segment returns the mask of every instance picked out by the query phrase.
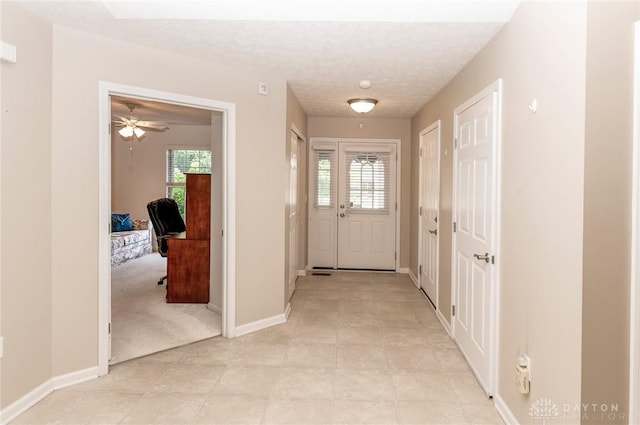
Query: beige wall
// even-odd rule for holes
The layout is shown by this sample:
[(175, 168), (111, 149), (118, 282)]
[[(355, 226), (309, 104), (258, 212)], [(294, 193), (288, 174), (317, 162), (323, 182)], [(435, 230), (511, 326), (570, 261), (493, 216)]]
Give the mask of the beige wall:
[[(53, 374), (57, 375), (97, 365), (98, 191), (98, 82), (102, 80), (236, 103), (237, 109), (237, 162), (236, 177), (237, 211), (236, 324), (241, 325), (283, 313), (283, 275), (284, 251), (283, 188), (286, 184), (281, 162), (284, 155), (286, 88), (285, 81), (270, 75), (258, 74), (228, 67), (221, 63), (208, 62), (55, 26), (53, 32), (53, 133), (52, 138), (53, 244), (56, 248), (53, 253)], [(269, 97), (256, 94), (256, 81), (267, 81), (271, 88)], [(87, 230), (69, 238), (67, 220), (73, 216), (74, 227)], [(74, 132), (68, 132), (66, 126), (69, 116), (75, 117)], [(68, 167), (68, 159), (72, 154), (78, 166)]]
[(588, 5), (585, 167), (584, 274), (583, 299), (582, 403), (616, 404), (624, 417), (616, 416), (602, 420), (599, 410), (588, 410), (583, 418), (583, 423), (627, 423), (629, 371), (629, 293), (630, 271), (633, 106), (633, 59), (634, 21), (640, 20), (640, 2), (595, 2)]
[[(306, 140), (307, 130), (307, 117), (303, 109), (295, 95), (287, 83), (286, 127), (287, 131), (285, 142), (286, 147), (285, 164), (288, 179), (289, 160), (291, 151), (290, 139), (292, 130), (294, 126), (301, 134), (297, 135), (307, 141), (298, 144), (298, 189), (297, 193), (298, 207), (298, 263), (296, 267), (297, 270), (304, 270), (306, 266), (307, 250), (307, 212), (306, 208), (307, 178), (307, 152), (308, 140)], [(290, 250), (288, 233), (289, 225), (289, 214), (291, 205), (287, 202), (287, 207), (285, 210), (285, 246), (286, 246), (284, 270), (285, 270), (285, 290), (284, 297), (286, 306), (289, 300), (289, 284), (288, 280), (289, 260), (289, 254)], [(288, 189), (288, 184), (284, 189), (286, 194)], [(284, 199), (288, 199), (287, 195)]]
[[(412, 154), (411, 147), (411, 121), (407, 119), (344, 118), (310, 117), (308, 121), (309, 137), (346, 138), (362, 138), (401, 139), (401, 189), (400, 194), (401, 198), (400, 207), (400, 242), (399, 263), (401, 268), (409, 267), (410, 243), (410, 229), (411, 173)], [(362, 128), (359, 127), (362, 122)]]
[(166, 196), (166, 149), (177, 146), (192, 148), (211, 149), (212, 143), (212, 131), (211, 126), (203, 126), (171, 125), (169, 130), (165, 132), (148, 132), (142, 141), (133, 143), (122, 140), (117, 131), (112, 132), (112, 172), (111, 176), (112, 212), (131, 214), (132, 219), (148, 219), (146, 205), (149, 201)]
[[(4, 354), (0, 390), (0, 408), (6, 407), (50, 378), (52, 341), (51, 320), (51, 234), (51, 87), (52, 33), (50, 25), (27, 13), (11, 2), (2, 2), (2, 26), (1, 39), (17, 46), (18, 64), (2, 62), (1, 97), (2, 122), (1, 135), (0, 179), (2, 183), (0, 204), (4, 207), (0, 227), (2, 256), (0, 262), (2, 328), (0, 334), (4, 336)], [(58, 225), (71, 229), (77, 228), (75, 218), (72, 214)], [(67, 163), (73, 168), (74, 155), (67, 155)]]
[[(451, 229), (453, 109), (501, 77), (504, 83), (503, 102), (501, 201), (501, 252), (496, 261), (500, 276), (499, 307), (498, 394), (520, 423), (534, 423), (529, 411), (530, 403), (541, 398), (551, 399), (559, 405), (579, 403), (581, 374), (581, 326), (583, 194), (584, 165), (586, 5), (578, 3), (523, 2), (508, 25), (431, 101), (412, 120), (412, 141), (415, 153), (419, 142), (419, 132), (438, 119), (442, 119), (441, 219), (442, 229)], [(440, 241), (440, 306), (443, 314), (449, 319), (451, 284), (451, 232), (443, 231)], [(514, 366), (520, 350), (528, 353), (532, 362), (532, 390), (529, 396), (519, 395), (514, 386)], [(412, 166), (412, 199), (417, 200), (418, 162), (415, 156)], [(536, 115), (529, 112), (528, 105), (536, 97), (540, 106)], [(411, 261), (417, 260), (417, 239), (413, 238)], [(418, 228), (415, 202), (411, 219), (412, 229)], [(579, 423), (580, 417), (563, 418), (563, 423)], [(411, 268), (416, 273), (417, 263), (412, 261)]]

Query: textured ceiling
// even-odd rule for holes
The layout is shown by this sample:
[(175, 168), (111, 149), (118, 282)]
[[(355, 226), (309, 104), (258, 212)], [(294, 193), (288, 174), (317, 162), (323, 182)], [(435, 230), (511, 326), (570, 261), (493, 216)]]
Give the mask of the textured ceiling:
[[(277, 21), (242, 20), (167, 19), (147, 18), (119, 19), (100, 1), (47, 2), (33, 1), (22, 2), (27, 9), (55, 23), (139, 44), (252, 69), (264, 75), (268, 84), (268, 75), (282, 75), (288, 82), (309, 117), (353, 117), (359, 115), (349, 110), (346, 100), (356, 97), (370, 97), (378, 99), (379, 103), (367, 116), (373, 118), (410, 118), (456, 75), (459, 71), (499, 30), (512, 15), (518, 2), (510, 1), (483, 3), (492, 7), (484, 7), (481, 1), (462, 1), (437, 2), (440, 8), (449, 5), (452, 11), (463, 8), (466, 13), (457, 23), (455, 13), (448, 15), (445, 22), (429, 22), (427, 11), (432, 1), (399, 0), (425, 12), (421, 19), (406, 19), (412, 22), (385, 22), (384, 13), (395, 3), (385, 0), (369, 0), (381, 14), (378, 20), (367, 15), (369, 22), (291, 21), (283, 18)], [(173, 2), (148, 0), (142, 3), (148, 11), (155, 6)], [(374, 85), (368, 90), (359, 89), (358, 82), (363, 79), (371, 80)], [(197, 2), (182, 2), (182, 9), (194, 8), (191, 15), (197, 12)], [(473, 22), (471, 11), (477, 14), (485, 22)], [(486, 12), (490, 9), (496, 12), (490, 16)], [(133, 15), (140, 16), (139, 7)], [(236, 2), (228, 0), (227, 6)]]

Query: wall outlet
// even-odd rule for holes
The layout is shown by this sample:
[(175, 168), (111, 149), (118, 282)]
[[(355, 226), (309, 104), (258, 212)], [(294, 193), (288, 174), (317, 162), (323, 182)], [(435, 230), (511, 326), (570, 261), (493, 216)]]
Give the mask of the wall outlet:
[(521, 354), (518, 358), (515, 369), (516, 369), (516, 387), (520, 393), (525, 394), (530, 394), (531, 370), (531, 365), (530, 358), (525, 354)]
[(530, 378), (529, 371), (524, 367), (516, 364), (516, 387), (520, 393), (525, 394), (529, 394), (530, 390)]

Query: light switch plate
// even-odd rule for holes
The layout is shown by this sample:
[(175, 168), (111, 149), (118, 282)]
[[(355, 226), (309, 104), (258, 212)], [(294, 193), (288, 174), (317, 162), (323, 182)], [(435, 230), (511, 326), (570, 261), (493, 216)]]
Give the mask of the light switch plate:
[(0, 59), (6, 61), (10, 63), (17, 63), (17, 51), (16, 47), (4, 41), (0, 41)]
[(261, 95), (268, 95), (268, 84), (264, 82), (258, 82), (258, 94)]

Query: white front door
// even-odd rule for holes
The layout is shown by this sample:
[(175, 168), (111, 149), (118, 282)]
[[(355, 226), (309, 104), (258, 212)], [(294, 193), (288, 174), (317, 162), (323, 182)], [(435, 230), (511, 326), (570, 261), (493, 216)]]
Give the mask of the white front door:
[(360, 145), (340, 144), (339, 154), (338, 203), (338, 268), (355, 269), (376, 269), (395, 270), (396, 190), (396, 158), (395, 145)]
[(395, 270), (396, 266), (397, 166), (397, 143), (382, 141), (362, 141), (312, 140), (310, 147), (309, 176), (309, 241), (308, 250), (310, 268), (330, 268)]
[(420, 141), (420, 253), (419, 281), (420, 286), (437, 309), (438, 271), (438, 247), (439, 185), (439, 162), (440, 140), (440, 128), (439, 122), (427, 129), (421, 134)]
[(298, 249), (298, 201), (297, 197), (298, 185), (298, 137), (296, 133), (292, 131), (290, 141), (289, 176), (289, 192), (288, 196), (289, 218), (289, 250), (288, 293), (290, 299), (295, 289), (295, 285), (297, 277)]
[(494, 259), (497, 246), (496, 230), (497, 198), (497, 183), (496, 172), (498, 135), (499, 131), (497, 127), (499, 88), (499, 82), (454, 111), (456, 142), (454, 161), (454, 221), (455, 225), (453, 269), (454, 277), (454, 336), (462, 352), (488, 395), (492, 395), (494, 388), (495, 349), (494, 345), (495, 331), (494, 317), (495, 313), (494, 297), (496, 288)]

